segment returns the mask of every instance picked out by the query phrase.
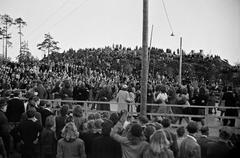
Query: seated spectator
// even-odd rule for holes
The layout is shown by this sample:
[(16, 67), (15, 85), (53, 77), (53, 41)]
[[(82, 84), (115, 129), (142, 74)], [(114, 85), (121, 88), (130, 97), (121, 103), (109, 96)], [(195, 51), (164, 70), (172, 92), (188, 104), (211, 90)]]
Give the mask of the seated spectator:
[(72, 122), (70, 122), (66, 124), (62, 131), (62, 138), (58, 142), (57, 149), (57, 153), (56, 157), (59, 158), (71, 158), (75, 157), (82, 158), (86, 158), (85, 150), (85, 146), (83, 140), (82, 141), (79, 137), (78, 139), (79, 134), (77, 129), (74, 123)]
[(159, 130), (155, 132), (154, 132), (152, 136), (150, 137), (150, 141), (149, 148), (144, 152), (143, 157), (144, 158), (160, 158), (158, 157), (165, 158), (174, 158), (173, 152), (169, 149), (170, 142), (168, 140), (164, 131), (165, 130)]

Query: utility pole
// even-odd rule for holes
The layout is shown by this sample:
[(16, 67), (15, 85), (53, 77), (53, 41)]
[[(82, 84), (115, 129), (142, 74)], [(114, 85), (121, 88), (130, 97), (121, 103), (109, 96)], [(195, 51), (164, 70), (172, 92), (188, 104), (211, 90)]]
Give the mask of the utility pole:
[(180, 56), (179, 69), (179, 84), (182, 85), (182, 37), (180, 37)]
[(143, 24), (142, 41), (142, 59), (141, 82), (141, 100), (140, 115), (146, 115), (147, 99), (147, 91), (148, 73), (149, 68), (148, 47), (148, 6), (149, 0), (143, 0)]

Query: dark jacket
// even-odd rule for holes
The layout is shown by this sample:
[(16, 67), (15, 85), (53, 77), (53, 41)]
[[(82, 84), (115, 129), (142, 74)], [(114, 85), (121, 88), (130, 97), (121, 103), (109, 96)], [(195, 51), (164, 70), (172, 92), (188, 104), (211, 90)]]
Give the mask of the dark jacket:
[(14, 98), (10, 100), (9, 99), (8, 104), (6, 114), (9, 122), (19, 122), (22, 114), (23, 113), (25, 112), (25, 109), (23, 101), (18, 98)]
[(208, 144), (207, 154), (207, 158), (231, 158), (229, 157), (228, 157), (230, 153), (231, 149), (231, 147), (227, 142), (220, 140), (212, 142), (210, 142)]
[(180, 151), (179, 158), (201, 158), (201, 151), (200, 146), (195, 139), (189, 136), (187, 136), (182, 142), (180, 146)]

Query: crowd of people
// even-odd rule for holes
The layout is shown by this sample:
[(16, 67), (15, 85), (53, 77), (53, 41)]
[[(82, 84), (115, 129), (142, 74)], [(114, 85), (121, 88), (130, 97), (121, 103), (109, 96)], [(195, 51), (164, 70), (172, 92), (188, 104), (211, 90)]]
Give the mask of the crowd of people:
[[(29, 99), (25, 107), (15, 92), (15, 96), (11, 104), (2, 98), (0, 102), (0, 135), (0, 155), (4, 158), (8, 158), (13, 150), (17, 151), (21, 154), (22, 158), (111, 158), (184, 158), (216, 158), (237, 157), (239, 153), (240, 134), (234, 132), (229, 126), (223, 126), (219, 131), (219, 136), (211, 136), (209, 130), (209, 126), (201, 126), (195, 121), (189, 121), (186, 127), (180, 126), (175, 130), (171, 125), (171, 120), (167, 117), (160, 120), (155, 119), (150, 120), (145, 116), (132, 117), (127, 110), (123, 110), (119, 113), (115, 112), (110, 113), (106, 112), (102, 113), (98, 112), (84, 115), (83, 110), (81, 105), (75, 105), (72, 111), (67, 104), (62, 105), (58, 114), (55, 114), (48, 102), (40, 103), (39, 97), (33, 95)], [(15, 105), (19, 110), (8, 108), (18, 101), (20, 103)]]
[[(56, 157), (61, 158), (100, 157), (148, 158), (157, 157), (169, 158), (202, 157), (225, 157), (231, 153), (237, 152), (239, 145), (239, 134), (231, 133), (230, 127), (235, 127), (235, 119), (221, 119), (222, 125), (226, 126), (219, 131), (219, 138), (208, 137), (209, 130), (205, 123), (205, 106), (210, 106), (208, 113), (215, 114), (221, 110), (221, 116), (238, 116), (238, 109), (225, 109), (221, 106), (232, 107), (240, 107), (239, 89), (229, 86), (225, 87), (218, 83), (208, 84), (203, 81), (193, 80), (180, 86), (171, 75), (159, 73), (157, 69), (150, 73), (147, 88), (147, 103), (152, 105), (147, 106), (147, 116), (143, 117), (136, 114), (140, 111), (141, 93), (140, 76), (138, 67), (134, 67), (132, 71), (124, 71), (121, 66), (124, 62), (123, 58), (128, 58), (129, 54), (137, 57), (134, 51), (129, 51), (133, 54), (123, 53), (128, 49), (123, 49), (115, 51), (106, 48), (105, 50), (84, 51), (76, 57), (76, 52), (65, 54), (54, 54), (38, 63), (31, 64), (6, 62), (0, 66), (0, 90), (1, 94), (0, 129), (0, 157), (9, 157), (12, 151), (16, 150), (25, 158), (37, 157), (46, 158)], [(58, 100), (101, 101), (105, 104), (94, 103), (88, 105), (91, 110), (101, 110), (106, 112), (90, 113), (83, 113), (83, 103), (62, 103), (56, 106), (47, 99)], [(194, 117), (176, 117), (160, 115), (165, 113), (184, 114), (190, 114)], [(176, 131), (169, 125), (177, 123), (181, 126), (183, 118), (188, 123), (187, 127), (179, 127)], [(112, 111), (110, 101), (115, 101), (118, 105), (116, 111)], [(174, 104), (185, 106), (183, 107), (175, 107), (165, 106)], [(166, 59), (173, 60), (174, 56), (165, 55)], [(219, 152), (214, 152), (220, 148), (224, 148)], [(193, 105), (203, 106), (197, 108)]]

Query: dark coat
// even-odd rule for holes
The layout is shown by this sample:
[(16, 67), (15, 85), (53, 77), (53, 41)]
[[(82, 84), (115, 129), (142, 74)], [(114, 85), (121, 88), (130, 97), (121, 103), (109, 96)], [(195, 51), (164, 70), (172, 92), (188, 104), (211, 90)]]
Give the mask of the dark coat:
[(92, 158), (120, 158), (122, 157), (121, 148), (120, 144), (109, 136), (100, 136), (95, 138), (92, 144), (92, 150), (91, 150), (93, 154), (92, 153)]
[(51, 129), (44, 128), (41, 133), (40, 143), (41, 149), (41, 153), (43, 158), (47, 157), (51, 158), (52, 157), (56, 154), (56, 147), (57, 143), (54, 131), (50, 130)]
[(213, 141), (211, 140), (206, 136), (201, 136), (197, 138), (197, 141), (201, 148), (201, 158), (207, 158), (207, 152), (208, 146), (208, 142), (209, 142)]
[(66, 124), (65, 121), (67, 117), (68, 116), (58, 116), (55, 118), (56, 128), (56, 136), (58, 141), (61, 137), (61, 131), (65, 125)]
[(207, 157), (210, 158), (228, 158), (229, 154), (230, 154), (231, 148), (229, 144), (223, 141), (219, 140), (220, 141), (210, 142), (208, 144), (207, 153)]
[(25, 112), (25, 109), (23, 101), (18, 98), (14, 98), (10, 100), (9, 99), (8, 104), (6, 114), (9, 122), (19, 122), (22, 114)]

